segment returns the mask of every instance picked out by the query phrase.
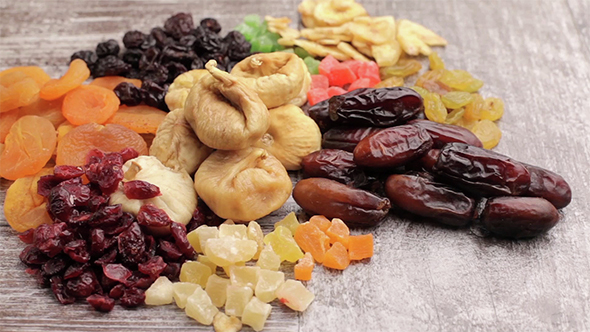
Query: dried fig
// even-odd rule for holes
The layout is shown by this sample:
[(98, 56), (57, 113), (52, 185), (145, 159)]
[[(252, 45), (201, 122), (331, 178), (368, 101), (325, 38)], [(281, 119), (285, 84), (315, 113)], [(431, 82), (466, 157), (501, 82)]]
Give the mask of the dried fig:
[[(311, 75), (308, 70), (307, 72), (304, 76), (303, 85), (301, 90), (298, 96), (288, 102), (288, 104), (292, 104), (297, 106), (300, 107), (304, 105), (307, 101), (307, 94), (310, 88), (311, 84)], [(304, 60), (299, 59), (302, 61)]]
[(177, 109), (167, 114), (164, 120), (159, 126), (155, 137), (149, 151), (151, 155), (156, 157), (166, 166), (175, 170), (183, 170), (190, 174), (194, 173), (202, 162), (208, 157), (213, 150), (200, 142), (193, 130), (186, 120), (182, 109)]
[(268, 131), (255, 146), (260, 148), (264, 148), (280, 161), (287, 170), (297, 170), (301, 168), (301, 161), (303, 157), (317, 150), (321, 149), (321, 133), (319, 128), (315, 122), (310, 118), (297, 106), (288, 104), (270, 110), (271, 124)]
[(261, 139), (268, 129), (270, 124), (270, 118), (268, 110), (255, 91), (248, 87), (246, 83), (229, 74), (218, 69), (216, 61), (212, 60), (205, 65), (211, 75), (206, 75), (191, 89), (184, 108), (185, 117), (195, 132), (200, 141), (211, 148), (225, 150), (240, 150), (251, 146)]
[(169, 87), (165, 97), (165, 101), (170, 110), (174, 110), (179, 108), (182, 109), (188, 96), (191, 89), (202, 77), (208, 74), (208, 71), (204, 69), (196, 69), (184, 73), (176, 77), (173, 82)]
[(282, 206), (291, 194), (292, 184), (288, 174), (279, 161), (264, 149), (256, 148), (249, 148), (236, 151), (225, 151), (219, 150), (212, 153), (201, 165), (195, 175), (195, 189), (201, 198), (219, 217), (236, 221), (248, 221), (262, 218)]
[(249, 57), (236, 64), (230, 73), (240, 78), (240, 80), (257, 92), (261, 99), (268, 108), (274, 108), (288, 103), (292, 100), (298, 97), (303, 89), (305, 78), (309, 73), (305, 64), (298, 56), (292, 53), (280, 52), (266, 53), (256, 54)]

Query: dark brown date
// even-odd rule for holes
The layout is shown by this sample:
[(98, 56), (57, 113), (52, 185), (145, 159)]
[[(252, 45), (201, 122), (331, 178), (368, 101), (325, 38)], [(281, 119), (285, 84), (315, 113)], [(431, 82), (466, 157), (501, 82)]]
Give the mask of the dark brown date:
[(360, 127), (389, 127), (405, 123), (409, 120), (415, 118), (418, 114), (424, 110), (423, 100), (417, 92), (409, 88), (401, 87), (368, 89), (362, 93), (354, 95), (348, 94), (333, 97), (329, 99), (329, 115), (331, 120), (335, 123), (342, 125), (346, 125)]
[(322, 143), (322, 147), (325, 149), (339, 149), (351, 152), (353, 152), (358, 143), (363, 139), (370, 135), (382, 130), (381, 128), (368, 127), (366, 128), (334, 128), (329, 130), (323, 134)]
[(526, 196), (542, 197), (550, 202), (558, 209), (563, 208), (571, 202), (572, 195), (570, 187), (563, 177), (555, 173), (545, 169), (535, 166), (524, 164), (524, 165), (530, 173), (531, 177), (531, 181), (528, 190), (523, 194)]
[(431, 149), (425, 154), (420, 158), (415, 161), (412, 166), (413, 169), (421, 169), (432, 173), (435, 165), (437, 161), (440, 154), (440, 150), (438, 149)]
[(356, 187), (366, 185), (368, 182), (367, 178), (363, 171), (353, 162), (353, 153), (342, 150), (334, 149), (323, 149), (312, 153), (303, 158), (301, 164), (304, 177), (318, 177), (331, 179), (345, 184), (349, 184)]
[(465, 128), (459, 126), (439, 123), (427, 120), (421, 120), (416, 119), (407, 123), (424, 129), (430, 134), (430, 135), (434, 143), (434, 148), (442, 148), (445, 144), (455, 142), (464, 143), (482, 148), (483, 144), (472, 132)]
[(434, 182), (424, 177), (413, 175), (392, 175), (387, 179), (385, 188), (387, 196), (391, 202), (402, 209), (417, 215), (433, 219), (433, 221), (453, 226), (466, 226), (471, 222), (476, 202), (471, 198), (460, 192), (442, 184)]
[(343, 184), (332, 180), (320, 178), (310, 178), (299, 181), (296, 185), (293, 191), (293, 197), (297, 203), (307, 212), (313, 214), (320, 214), (325, 216), (330, 219), (335, 218), (340, 218), (350, 226), (373, 226), (378, 224), (385, 216), (388, 212), (390, 207), (390, 201), (363, 190), (351, 188)]
[[(322, 132), (324, 132), (330, 128), (334, 127), (335, 123), (330, 119), (329, 108), (329, 98), (312, 106), (307, 110), (307, 114), (317, 123)], [(356, 89), (352, 91), (343, 95), (350, 96), (355, 96), (366, 92), (373, 89), (367, 88), (363, 88), (359, 89)]]
[(354, 151), (354, 160), (358, 165), (375, 168), (381, 168), (386, 167), (391, 168), (400, 166), (419, 158), (431, 148), (433, 143), (429, 134), (423, 129), (410, 125), (403, 125), (384, 129), (362, 140), (357, 146)]
[(506, 156), (481, 148), (462, 143), (449, 143), (442, 148), (438, 159), (434, 167), (434, 172), (460, 188), (479, 196), (516, 196), (524, 194), (528, 189), (531, 178), (529, 171), (520, 163), (513, 160)]
[(483, 227), (491, 233), (497, 236), (506, 237), (516, 239), (532, 237), (539, 235), (546, 232), (553, 227), (559, 220), (559, 214), (556, 208), (548, 201), (542, 198), (534, 197), (496, 197), (488, 200), (480, 220)]

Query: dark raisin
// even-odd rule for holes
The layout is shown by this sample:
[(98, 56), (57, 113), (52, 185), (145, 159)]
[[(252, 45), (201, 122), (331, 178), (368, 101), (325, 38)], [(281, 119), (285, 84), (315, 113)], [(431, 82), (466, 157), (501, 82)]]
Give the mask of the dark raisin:
[(154, 27), (150, 32), (150, 37), (152, 37), (155, 42), (155, 46), (156, 46), (161, 49), (162, 48), (173, 43), (173, 39), (167, 36), (166, 32), (160, 27)]
[(61, 277), (57, 276), (53, 276), (50, 280), (52, 292), (53, 292), (57, 300), (62, 304), (70, 304), (75, 302), (75, 298), (67, 293), (66, 290), (63, 279)]
[(87, 301), (95, 310), (103, 312), (109, 312), (113, 309), (115, 304), (115, 300), (107, 296), (103, 295), (94, 294), (86, 298)]
[(126, 32), (123, 38), (123, 43), (125, 47), (129, 49), (138, 48), (144, 43), (146, 39), (146, 35), (140, 31), (134, 30)]
[(100, 58), (107, 57), (105, 56), (112, 55), (116, 56), (119, 54), (120, 48), (120, 47), (117, 41), (113, 39), (111, 39), (104, 42), (99, 43), (96, 48), (96, 55)]
[(194, 53), (190, 53), (191, 50), (187, 47), (182, 46), (178, 45), (170, 45), (163, 48), (160, 54), (160, 59), (161, 63), (177, 62), (184, 63), (190, 63), (196, 55)]
[(190, 67), (191, 70), (198, 69), (204, 69), (204, 61), (200, 58), (198, 57), (194, 59), (193, 60)]
[(162, 84), (167, 82), (169, 74), (167, 67), (161, 64), (157, 63), (153, 63), (153, 64), (145, 68), (142, 79), (144, 81), (149, 81), (153, 82), (157, 84)]
[(183, 65), (183, 64), (175, 62), (169, 62), (166, 67), (168, 71), (168, 77), (167, 82), (172, 83), (176, 77), (189, 70)]
[(123, 263), (127, 263), (134, 264), (141, 263), (144, 256), (145, 250), (145, 240), (144, 235), (138, 223), (132, 223), (130, 227), (126, 230), (119, 234), (118, 239), (118, 247), (120, 256)]
[(150, 47), (144, 52), (140, 58), (138, 65), (138, 68), (142, 71), (146, 70), (146, 69), (159, 61), (160, 50), (156, 47)]
[(136, 307), (144, 303), (145, 299), (145, 293), (143, 290), (133, 287), (132, 287), (125, 290), (122, 297), (120, 299), (120, 303), (122, 306), (130, 308), (131, 307)]
[(215, 33), (205, 29), (199, 25), (193, 32), (196, 38), (197, 38), (193, 46), (195, 51), (198, 53), (207, 53), (211, 54), (218, 53), (223, 53), (224, 44), (221, 37)]
[(180, 39), (183, 35), (188, 35), (194, 27), (193, 19), (191, 14), (187, 13), (178, 13), (167, 19), (164, 25), (164, 29), (176, 40)]
[(134, 85), (130, 83), (126, 82), (122, 82), (116, 86), (114, 90), (113, 90), (119, 99), (121, 104), (129, 106), (135, 106), (140, 104), (142, 100), (141, 90)]
[(138, 264), (138, 270), (144, 274), (148, 275), (152, 277), (157, 277), (166, 269), (167, 265), (164, 261), (162, 257), (158, 256), (154, 256), (149, 260), (144, 263)]
[(215, 33), (219, 33), (222, 29), (221, 25), (220, 25), (216, 19), (212, 18), (206, 18), (202, 20), (201, 19), (200, 26)]
[(94, 77), (113, 76), (123, 76), (130, 71), (131, 65), (127, 64), (121, 59), (114, 55), (108, 55), (103, 58), (100, 58), (95, 65), (93, 73)]
[(92, 69), (98, 60), (98, 57), (93, 51), (89, 50), (82, 50), (75, 53), (71, 56), (70, 62), (76, 59), (80, 59), (84, 61), (90, 69)]
[(240, 32), (236, 31), (231, 31), (224, 37), (223, 42), (227, 44), (227, 54), (231, 60), (239, 61), (249, 56), (250, 54), (251, 45)]
[(166, 89), (154, 82), (150, 81), (144, 81), (142, 85), (142, 95), (144, 103), (150, 106), (158, 108), (164, 110), (168, 110), (165, 101)]
[(140, 60), (143, 54), (143, 51), (138, 49), (128, 49), (123, 53), (122, 58), (122, 60), (132, 66), (133, 68), (138, 69)]
[(196, 40), (196, 38), (193, 34), (189, 34), (180, 38), (180, 39), (178, 42), (179, 45), (185, 46), (191, 48), (193, 48), (192, 47)]

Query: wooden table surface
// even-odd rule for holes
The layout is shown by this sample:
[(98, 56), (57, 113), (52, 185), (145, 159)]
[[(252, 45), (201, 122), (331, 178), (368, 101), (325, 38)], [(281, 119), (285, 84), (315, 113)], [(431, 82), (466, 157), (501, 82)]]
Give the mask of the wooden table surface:
[[(371, 15), (392, 15), (422, 23), (447, 38), (450, 46), (438, 50), (448, 67), (467, 70), (484, 81), (483, 96), (500, 96), (506, 103), (506, 112), (500, 123), (504, 137), (495, 150), (523, 161), (551, 169), (563, 175), (572, 185), (573, 201), (562, 213), (562, 221), (546, 235), (527, 241), (511, 241), (476, 237), (469, 229), (455, 230), (428, 223), (413, 222), (394, 216), (375, 229), (375, 255), (370, 262), (354, 264), (344, 272), (333, 272), (317, 266), (309, 286), (317, 298), (305, 313), (297, 314), (275, 303), (266, 328), (270, 331), (590, 331), (590, 143), (590, 1), (586, 0), (394, 0), (361, 0)], [(197, 22), (203, 17), (216, 17), (227, 32), (249, 13), (297, 18), (297, 0), (134, 1), (28, 0), (0, 0), (0, 69), (18, 65), (40, 65), (55, 77), (64, 72), (71, 54), (79, 49), (93, 49), (98, 42), (112, 38), (120, 41), (125, 31), (134, 29), (147, 31), (178, 11), (190, 11)], [(59, 305), (49, 290), (37, 288), (32, 277), (26, 274), (17, 256), (24, 246), (5, 222), (2, 213), (0, 224), (0, 331), (213, 331), (189, 319), (175, 305), (126, 311), (118, 306), (109, 314), (94, 312), (87, 304)], [(291, 198), (284, 207), (261, 221), (266, 229), (290, 211), (299, 209)], [(0, 203), (10, 182), (2, 180)]]

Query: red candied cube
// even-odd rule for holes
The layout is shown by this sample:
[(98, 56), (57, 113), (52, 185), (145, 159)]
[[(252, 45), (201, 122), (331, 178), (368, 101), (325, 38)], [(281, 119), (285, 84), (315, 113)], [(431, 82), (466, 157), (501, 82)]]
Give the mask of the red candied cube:
[(347, 60), (342, 63), (344, 64), (350, 68), (355, 74), (358, 78), (358, 70), (364, 61), (356, 60)]
[(327, 76), (321, 75), (311, 75), (311, 84), (310, 89), (328, 89), (329, 87), (329, 80)]
[(340, 62), (332, 56), (330, 55), (329, 55), (322, 60), (321, 61), (319, 65), (319, 72), (321, 75), (328, 76), (332, 68), (336, 65), (340, 64)]
[(353, 71), (347, 66), (343, 64), (339, 64), (332, 67), (332, 68), (328, 76), (329, 80), (331, 86), (337, 86), (342, 87), (347, 84), (354, 82), (357, 78)]
[(361, 78), (369, 78), (371, 81), (371, 87), (372, 87), (380, 82), (381, 82), (379, 71), (379, 67), (376, 62), (370, 61), (372, 62), (363, 62), (360, 66), (358, 70), (358, 76)]
[(371, 84), (371, 80), (368, 78), (359, 78), (349, 86), (348, 91), (352, 91), (361, 88), (370, 88), (374, 86), (374, 85)]
[(307, 94), (309, 104), (312, 106), (316, 104), (329, 98), (330, 96), (327, 90), (325, 89), (310, 89)]
[(327, 92), (328, 96), (331, 97), (337, 95), (341, 95), (348, 92), (342, 88), (334, 86), (329, 88), (328, 87)]

